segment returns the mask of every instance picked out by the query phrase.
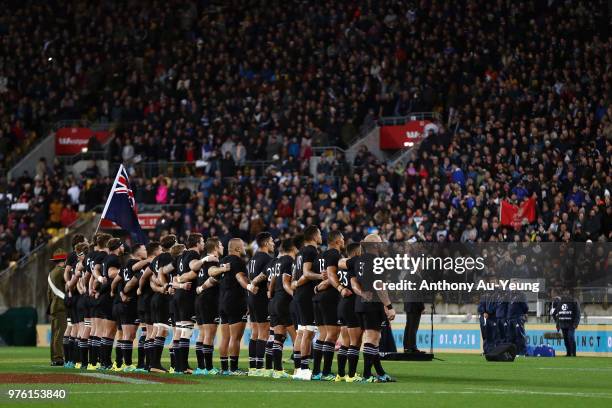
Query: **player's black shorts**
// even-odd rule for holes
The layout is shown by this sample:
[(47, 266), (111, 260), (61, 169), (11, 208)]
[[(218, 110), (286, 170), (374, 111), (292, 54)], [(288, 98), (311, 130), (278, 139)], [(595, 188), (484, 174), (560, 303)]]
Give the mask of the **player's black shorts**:
[(357, 312), (360, 322), (360, 327), (364, 330), (381, 330), (382, 326), (387, 320), (382, 304), (380, 309), (363, 312)]
[(289, 305), (289, 310), (292, 323), (293, 321), (294, 329), (297, 330), (299, 322), (299, 313), (297, 309), (297, 302), (293, 299), (292, 299)]
[(89, 296), (85, 295), (81, 296), (80, 296), (76, 304), (77, 316), (77, 321), (79, 322), (83, 322), (85, 318), (89, 318)]
[(174, 297), (174, 321), (192, 321), (195, 316), (195, 291), (189, 291), (178, 289)]
[(262, 296), (249, 296), (247, 301), (248, 305), (249, 314), (249, 318), (252, 323), (264, 323), (269, 321), (268, 304), (268, 299), (266, 295)]
[(155, 293), (152, 298), (151, 303), (151, 309), (153, 322), (155, 323), (170, 324), (169, 305), (169, 300), (168, 296), (159, 293)]
[(168, 300), (169, 320), (169, 324), (174, 327), (176, 326), (177, 319), (178, 315), (178, 309), (177, 300), (175, 295), (164, 295), (166, 296)]
[(313, 302), (313, 306), (315, 317), (315, 322), (317, 326), (334, 326), (338, 325), (338, 317), (337, 310), (338, 304), (334, 301), (328, 301), (321, 300)]
[(297, 299), (294, 298), (294, 302), (296, 303), (296, 308), (298, 315), (298, 324), (304, 326), (311, 326), (315, 325), (314, 307), (313, 306), (312, 298), (307, 296), (302, 297)]
[(111, 297), (110, 298), (110, 293), (104, 293), (99, 296), (96, 309), (96, 317), (107, 320), (113, 320), (113, 301)]
[(88, 306), (87, 313), (86, 317), (91, 318), (98, 318), (97, 314), (97, 310), (99, 305), (99, 300), (92, 296), (87, 296), (88, 298), (88, 303), (87, 301)]
[(290, 326), (294, 324), (294, 322), (292, 318), (291, 307), (292, 302), (290, 298), (284, 297), (282, 298), (273, 298), (270, 303), (270, 319), (272, 327), (279, 326)]
[(360, 321), (358, 316), (355, 311), (355, 298), (356, 297), (352, 296), (347, 298), (341, 298), (337, 308), (338, 318), (338, 324), (350, 328), (356, 328), (361, 327)]
[(151, 301), (153, 294), (147, 292), (147, 294), (139, 296), (137, 301), (138, 315), (140, 321), (148, 325), (152, 325), (153, 321), (151, 311)]
[(219, 305), (219, 310), (220, 320), (222, 324), (232, 324), (244, 322), (245, 324), (247, 321), (247, 303), (245, 299), (241, 300), (232, 299), (226, 300), (221, 299)]
[(116, 325), (120, 328), (121, 322), (121, 302), (113, 302), (112, 311), (112, 320), (115, 321)]
[(209, 324), (217, 324), (220, 322), (219, 315), (219, 307), (218, 296), (210, 295), (203, 293), (196, 296), (195, 304), (195, 308), (196, 322), (198, 325)]
[(134, 325), (138, 323), (138, 318), (137, 301), (131, 301), (123, 304), (123, 302), (119, 303), (119, 319), (121, 325)]

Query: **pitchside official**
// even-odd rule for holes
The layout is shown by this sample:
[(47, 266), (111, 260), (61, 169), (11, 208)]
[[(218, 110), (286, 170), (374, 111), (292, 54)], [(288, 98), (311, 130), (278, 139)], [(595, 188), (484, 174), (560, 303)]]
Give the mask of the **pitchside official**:
[(564, 342), (567, 352), (566, 357), (576, 357), (576, 352), (575, 331), (579, 324), (580, 320), (580, 307), (578, 301), (567, 292), (562, 298), (553, 303), (553, 308), (551, 311), (556, 322), (557, 331), (561, 330), (563, 334)]

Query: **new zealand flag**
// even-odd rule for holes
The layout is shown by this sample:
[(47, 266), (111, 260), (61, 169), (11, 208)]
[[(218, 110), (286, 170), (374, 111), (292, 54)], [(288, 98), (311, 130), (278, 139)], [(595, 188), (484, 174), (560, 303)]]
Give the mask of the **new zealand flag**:
[(102, 214), (102, 219), (109, 220), (113, 222), (125, 230), (131, 233), (134, 242), (143, 243), (147, 244), (147, 238), (138, 221), (136, 204), (133, 192), (130, 187), (128, 175), (126, 170), (122, 164), (119, 169), (109, 196)]

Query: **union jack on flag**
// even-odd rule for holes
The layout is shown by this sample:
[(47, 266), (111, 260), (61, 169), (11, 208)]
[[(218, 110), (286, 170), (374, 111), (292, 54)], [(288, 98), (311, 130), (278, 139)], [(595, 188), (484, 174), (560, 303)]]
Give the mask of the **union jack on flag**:
[(141, 243), (147, 243), (147, 239), (139, 223), (137, 215), (137, 208), (134, 195), (129, 183), (129, 178), (126, 169), (121, 165), (116, 176), (110, 193), (102, 213), (102, 219), (109, 220), (113, 222), (125, 230), (131, 233), (136, 242)]

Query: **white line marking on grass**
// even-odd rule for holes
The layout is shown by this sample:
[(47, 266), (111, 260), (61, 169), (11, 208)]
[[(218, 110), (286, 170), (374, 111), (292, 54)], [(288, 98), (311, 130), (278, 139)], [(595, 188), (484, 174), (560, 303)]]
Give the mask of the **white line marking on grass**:
[[(327, 390), (319, 389), (315, 392), (326, 394), (362, 394), (364, 391), (370, 394), (379, 394), (412, 395), (416, 394), (427, 395), (483, 395), (526, 394), (544, 396), (564, 396), (588, 398), (595, 398), (612, 399), (612, 394), (608, 393), (596, 393), (566, 392), (544, 391), (516, 389), (484, 389), (448, 390), (434, 390), (430, 391), (418, 390), (374, 390), (369, 387), (366, 389), (360, 387), (353, 390)], [(106, 390), (84, 391), (70, 391), (71, 394), (125, 394), (148, 393), (176, 393), (229, 394), (304, 394), (305, 390), (268, 390), (218, 389), (205, 390), (199, 389), (195, 390), (179, 389), (162, 390)]]
[(79, 373), (79, 375), (96, 378), (110, 381), (114, 381), (132, 384), (159, 384), (159, 382), (153, 381), (124, 376), (120, 376), (100, 373)]
[(605, 371), (607, 372), (612, 371), (612, 368), (595, 368), (597, 367), (591, 368), (569, 367), (538, 367), (539, 370), (560, 370), (581, 371)]

